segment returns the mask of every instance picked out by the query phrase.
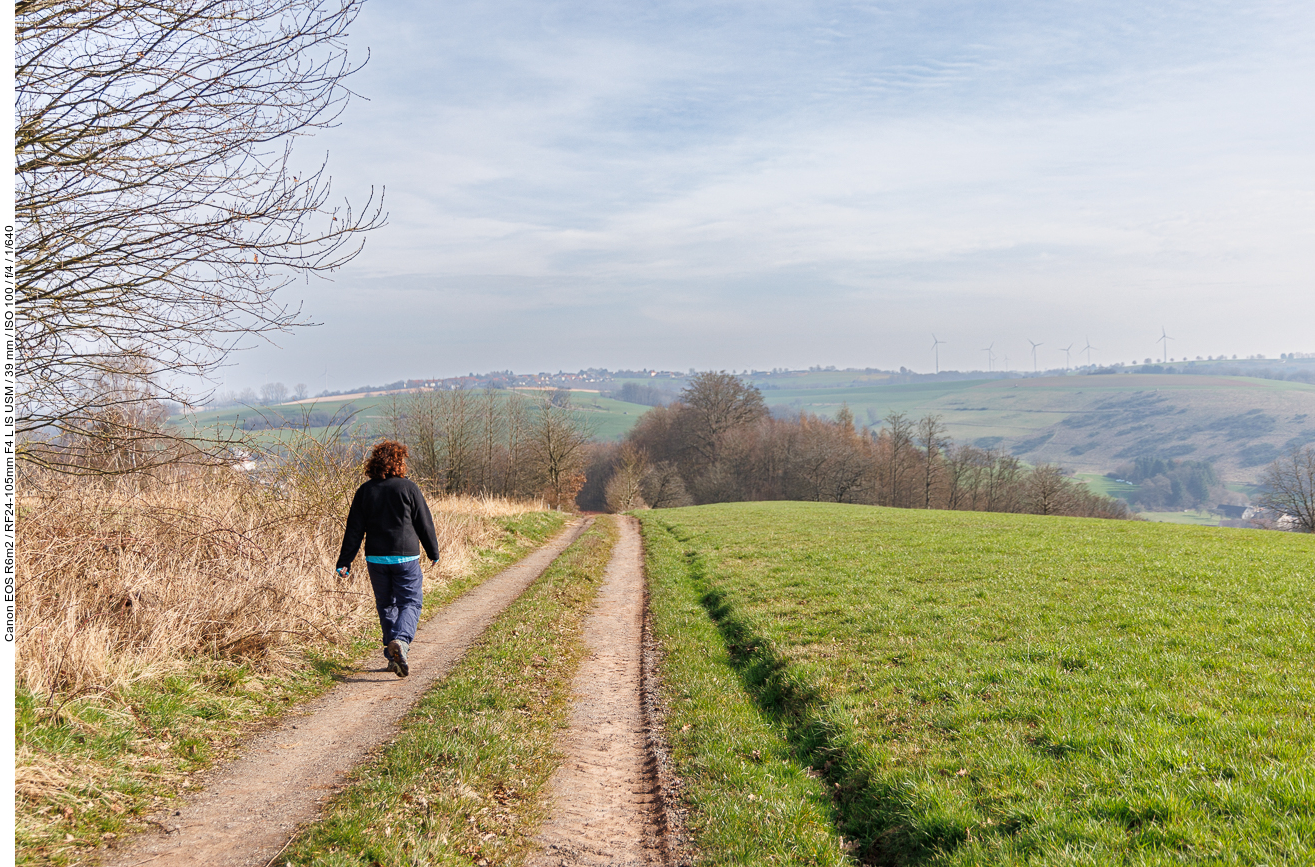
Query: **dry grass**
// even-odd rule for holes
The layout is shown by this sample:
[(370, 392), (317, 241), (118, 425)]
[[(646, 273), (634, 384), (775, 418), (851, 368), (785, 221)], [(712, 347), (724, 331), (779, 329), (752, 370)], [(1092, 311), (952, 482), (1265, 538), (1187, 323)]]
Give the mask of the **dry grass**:
[[(293, 487), (257, 482), (227, 468), (181, 474), (167, 480), (92, 480), (49, 477), (28, 484), (19, 502), (19, 602), (23, 617), (15, 671), (19, 686), (41, 696), (67, 696), (114, 690), (142, 679), (155, 679), (186, 668), (197, 656), (243, 660), (258, 670), (275, 671), (312, 649), (341, 643), (373, 622), (375, 613), (363, 567), (344, 583), (333, 573), (347, 504), (308, 502)], [(544, 508), (540, 505), (492, 498), (459, 497), (432, 503), (444, 562), (427, 583), (444, 582), (469, 572), (479, 551), (495, 546), (505, 534), (494, 520)]]
[[(28, 864), (78, 864), (95, 845), (138, 827), (139, 817), (186, 783), (188, 773), (229, 753), (248, 725), (332, 684), (334, 674), (378, 632), (376, 615), (363, 560), (344, 582), (334, 572), (347, 506), (361, 476), (356, 455), (307, 451), (256, 477), (226, 468), (173, 470), (147, 479), (84, 479), (41, 474), (24, 478), (18, 509), (19, 614), (16, 675), (19, 696), (18, 781), (19, 861)], [(443, 557), (440, 568), (426, 570), (427, 598), (441, 604), (560, 522), (515, 519), (545, 508), (542, 503), (462, 497), (430, 500)], [(512, 547), (509, 529), (532, 534)]]

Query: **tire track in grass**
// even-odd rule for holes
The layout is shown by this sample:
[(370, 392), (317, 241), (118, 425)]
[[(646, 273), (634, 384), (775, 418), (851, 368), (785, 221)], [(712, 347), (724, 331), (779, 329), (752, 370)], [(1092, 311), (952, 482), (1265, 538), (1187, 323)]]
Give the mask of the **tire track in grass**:
[(642, 546), (634, 517), (618, 517), (620, 535), (595, 604), (583, 626), (583, 638), (589, 653), (575, 674), (571, 690), (575, 697), (570, 718), (570, 729), (560, 741), (567, 758), (550, 780), (553, 814), (537, 838), (544, 850), (529, 862), (534, 867), (636, 867), (664, 862), (660, 806), (654, 764), (648, 745), (646, 714), (641, 700), (643, 623), (645, 604)]
[(412, 676), (401, 680), (386, 671), (381, 654), (369, 658), (376, 665), (350, 673), (338, 687), (251, 740), (241, 758), (207, 775), (201, 791), (152, 821), (163, 833), (144, 833), (105, 859), (111, 867), (203, 865), (210, 867), (263, 867), (279, 855), (297, 829), (320, 813), (324, 801), (342, 788), (344, 777), (378, 745), (395, 734), (395, 725), (422, 694), (451, 669), (500, 612), (513, 602), (584, 531), (586, 524), (576, 524), (539, 550), (453, 601), (423, 625), (411, 650)]
[(666, 734), (700, 864), (793, 864), (829, 867), (851, 864), (853, 844), (837, 832), (838, 816), (831, 792), (796, 747), (780, 718), (766, 711), (746, 687), (737, 658), (707, 607), (707, 589), (701, 560), (655, 512), (642, 518), (650, 583), (650, 616), (655, 640), (660, 647), (661, 696), (667, 710)]
[[(952, 851), (971, 836), (962, 825), (940, 815), (923, 815), (917, 823), (904, 821), (914, 809), (912, 793), (886, 783), (871, 769), (843, 711), (833, 706), (815, 684), (798, 675), (770, 639), (759, 633), (753, 623), (738, 614), (709, 573), (703, 554), (689, 549), (675, 527), (655, 521), (658, 530), (683, 549), (683, 567), (688, 588), (721, 638), (727, 667), (734, 673), (740, 688), (785, 746), (794, 764), (821, 786), (821, 797), (838, 843), (842, 862), (877, 865), (922, 863), (935, 853)], [(815, 863), (811, 860), (790, 861), (786, 863)]]

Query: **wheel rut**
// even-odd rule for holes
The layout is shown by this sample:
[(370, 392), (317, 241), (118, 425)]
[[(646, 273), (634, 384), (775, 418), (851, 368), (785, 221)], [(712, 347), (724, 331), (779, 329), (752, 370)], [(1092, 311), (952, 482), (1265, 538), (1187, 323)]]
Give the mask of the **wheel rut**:
[(584, 639), (589, 650), (572, 683), (574, 698), (569, 729), (560, 742), (567, 758), (548, 782), (554, 810), (537, 837), (543, 850), (527, 862), (532, 867), (579, 867), (664, 864), (665, 860), (661, 807), (655, 763), (649, 747), (648, 721), (641, 698), (645, 596), (642, 545), (635, 518), (617, 516), (620, 534), (594, 607), (584, 623)]
[(591, 522), (576, 522), (542, 548), (448, 604), (422, 626), (410, 651), (411, 676), (402, 680), (385, 670), (382, 654), (374, 654), (330, 692), (294, 711), (273, 727), (248, 740), (239, 759), (205, 774), (202, 790), (172, 805), (168, 811), (147, 820), (161, 831), (142, 833), (104, 856), (109, 867), (208, 865), (212, 867), (263, 867), (273, 860), (302, 826), (318, 817), (323, 804), (341, 790), (348, 772), (368, 757), (372, 749), (394, 737), (397, 723), (422, 694), (445, 675), (500, 612), (516, 599)]

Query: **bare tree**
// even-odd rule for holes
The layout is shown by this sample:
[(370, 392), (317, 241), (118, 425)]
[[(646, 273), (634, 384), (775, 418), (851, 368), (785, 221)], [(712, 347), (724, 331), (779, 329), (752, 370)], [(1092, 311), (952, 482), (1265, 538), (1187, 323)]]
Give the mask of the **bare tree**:
[(293, 394), (292, 395), (293, 399), (299, 401), (307, 399), (308, 395), (308, 386), (304, 383), (299, 383), (294, 386)]
[(673, 462), (663, 461), (649, 466), (642, 483), (641, 491), (644, 501), (653, 508), (671, 508), (692, 505), (693, 501), (689, 495), (678, 469)]
[(476, 404), (475, 413), (478, 417), (479, 435), (479, 458), (478, 489), (485, 491), (499, 490), (497, 467), (500, 449), (505, 433), (505, 418), (501, 410), (498, 394), (494, 389), (486, 388), (481, 392)]
[(1032, 469), (1025, 479), (1024, 490), (1024, 508), (1028, 513), (1041, 515), (1072, 514), (1072, 498), (1068, 483), (1059, 467), (1049, 464), (1042, 464)]
[(583, 467), (586, 456), (586, 445), (593, 435), (589, 426), (578, 413), (558, 405), (549, 400), (543, 400), (531, 415), (525, 447), (532, 475), (545, 499), (552, 506), (559, 509), (569, 506), (584, 483)]
[(117, 366), (107, 361), (84, 388), (89, 400), (97, 400), (96, 408), (50, 438), (28, 440), (31, 463), (65, 472), (96, 475), (140, 472), (175, 462), (181, 458), (196, 459), (195, 449), (165, 429), (168, 411), (149, 384), (151, 376), (149, 367), (140, 359), (117, 359)]
[(881, 470), (883, 489), (879, 503), (906, 508), (909, 498), (905, 482), (915, 450), (913, 440), (914, 426), (904, 413), (893, 411), (883, 419), (885, 425), (878, 435), (882, 445)]
[(942, 451), (950, 444), (939, 416), (928, 414), (917, 422), (916, 429), (916, 441), (922, 453), (923, 463), (923, 508), (931, 509), (932, 490), (940, 472), (942, 460)]
[[(17, 433), (36, 440), (20, 457), (49, 464), (51, 434), (78, 432), (104, 412), (120, 410), (126, 393), (193, 402), (201, 378), (215, 370), (248, 335), (277, 332), (305, 322), (299, 311), (276, 300), (276, 291), (300, 276), (331, 271), (357, 255), (364, 232), (383, 223), (372, 194), (363, 214), (329, 205), (330, 186), (322, 164), (298, 171), (291, 160), (292, 139), (334, 124), (348, 101), (344, 80), (356, 69), (347, 60), (342, 37), (360, 9), (360, 0), (121, 0), (18, 0), (15, 7), (16, 181)], [(137, 377), (136, 387), (96, 390), (108, 378)]]
[(707, 464), (716, 464), (726, 435), (735, 428), (750, 424), (767, 416), (767, 410), (761, 394), (753, 385), (744, 383), (734, 375), (709, 371), (696, 376), (681, 394), (681, 399), (691, 412), (691, 444)]
[(948, 449), (945, 463), (946, 491), (945, 507), (952, 510), (976, 510), (981, 483), (988, 457), (981, 449), (966, 444)]
[(986, 472), (986, 482), (984, 510), (995, 512), (1016, 512), (1021, 510), (1021, 506), (1018, 481), (1023, 472), (1022, 463), (1017, 457), (999, 450), (988, 451), (989, 462)]
[(617, 465), (605, 488), (606, 507), (612, 512), (617, 513), (642, 508), (646, 505), (642, 495), (643, 481), (648, 469), (647, 456), (639, 449), (632, 444), (626, 443), (619, 453)]
[(1258, 504), (1290, 516), (1301, 530), (1308, 533), (1315, 533), (1315, 446), (1308, 445), (1303, 448), (1296, 448), (1287, 456), (1276, 461), (1268, 467), (1262, 478), (1263, 492), (1258, 500)]
[(854, 427), (852, 417), (846, 408), (839, 413), (837, 423), (805, 414), (799, 417), (795, 448), (788, 455), (790, 474), (796, 481), (795, 492), (805, 499), (818, 501), (845, 502), (862, 489), (870, 473), (871, 459)]
[(285, 384), (281, 382), (263, 384), (260, 391), (262, 405), (270, 405), (281, 404), (286, 401), (288, 394), (288, 390)]
[(523, 396), (514, 392), (509, 394), (504, 406), (507, 459), (504, 478), (504, 493), (526, 493), (525, 476), (526, 463), (523, 455), (530, 428), (529, 413), (530, 401)]

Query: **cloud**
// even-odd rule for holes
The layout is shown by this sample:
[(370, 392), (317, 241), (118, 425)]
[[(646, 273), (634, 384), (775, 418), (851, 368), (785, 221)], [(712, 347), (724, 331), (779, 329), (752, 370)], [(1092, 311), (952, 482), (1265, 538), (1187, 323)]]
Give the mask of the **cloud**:
[[(1238, 352), (1296, 350), (1315, 311), (1308, 282), (1315, 256), (1315, 180), (1308, 151), (1315, 129), (1315, 10), (1305, 4), (910, 4), (666, 3), (634, 7), (581, 3), (409, 3), (371, 0), (352, 38), (374, 54), (356, 85), (371, 101), (353, 103), (340, 128), (305, 144), (307, 154), (327, 146), (338, 190), (387, 185), (390, 222), (334, 287), (323, 287), (308, 303), (325, 322), (343, 321), (363, 344), (393, 341), (398, 304), (447, 316), (442, 349), (422, 342), (362, 359), (361, 379), (506, 366), (645, 365), (908, 364), (934, 327), (950, 365), (981, 364), (974, 346), (1008, 334), (1063, 342), (1080, 328), (1117, 357), (1142, 354), (1137, 321), (1180, 323), (1183, 339)], [(289, 365), (324, 351), (322, 337), (295, 338), (280, 357), (255, 352), (256, 366)]]

